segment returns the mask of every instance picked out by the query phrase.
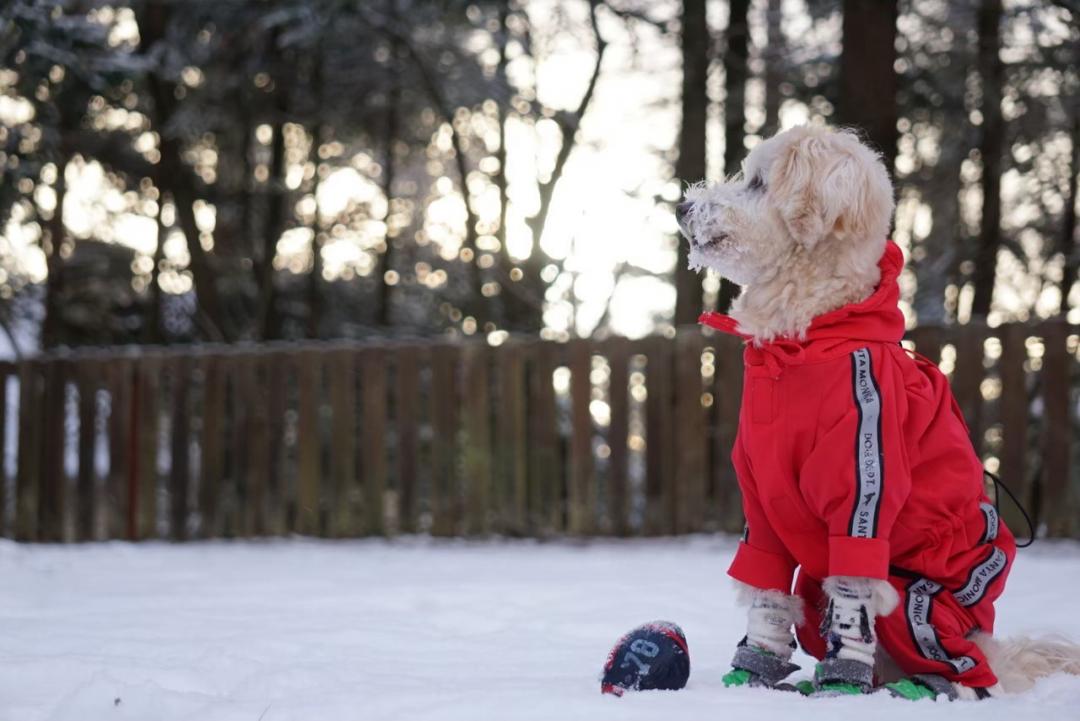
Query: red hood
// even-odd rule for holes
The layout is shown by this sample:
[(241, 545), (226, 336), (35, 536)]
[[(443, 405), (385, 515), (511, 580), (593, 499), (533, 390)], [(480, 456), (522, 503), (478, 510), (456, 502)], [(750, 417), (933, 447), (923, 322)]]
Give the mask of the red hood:
[(904, 317), (898, 306), (899, 290), (897, 279), (903, 267), (903, 251), (893, 242), (889, 240), (878, 264), (881, 271), (881, 278), (873, 294), (861, 302), (847, 305), (814, 318), (804, 340), (781, 338), (759, 346), (751, 343), (752, 338), (738, 330), (736, 320), (722, 313), (704, 312), (699, 318), (700, 323), (747, 340), (747, 360), (750, 365), (768, 365), (775, 376), (780, 369), (774, 365), (788, 365), (829, 358), (845, 354), (868, 342), (899, 343), (905, 331)]

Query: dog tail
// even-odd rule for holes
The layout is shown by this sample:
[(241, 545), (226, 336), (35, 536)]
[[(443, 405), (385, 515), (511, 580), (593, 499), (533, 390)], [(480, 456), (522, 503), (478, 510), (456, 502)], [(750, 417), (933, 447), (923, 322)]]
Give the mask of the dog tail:
[(973, 640), (983, 650), (1005, 693), (1018, 693), (1030, 689), (1036, 680), (1057, 673), (1063, 673), (1080, 676), (1080, 645), (1060, 636), (996, 638), (985, 634), (977, 634)]

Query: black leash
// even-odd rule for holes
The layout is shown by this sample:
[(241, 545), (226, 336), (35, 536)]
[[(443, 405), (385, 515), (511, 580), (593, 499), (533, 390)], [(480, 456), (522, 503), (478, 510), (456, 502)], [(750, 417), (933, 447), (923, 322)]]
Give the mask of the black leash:
[(1027, 511), (1008, 487), (996, 474), (984, 469), (983, 473), (995, 483), (995, 493), (994, 504), (1000, 518), (1000, 490), (1003, 489), (1023, 516), (1029, 529), (1029, 537), (1023, 544), (1017, 543), (1017, 548), (1025, 548), (1031, 545), (1035, 540), (1036, 533), (1034, 525)]

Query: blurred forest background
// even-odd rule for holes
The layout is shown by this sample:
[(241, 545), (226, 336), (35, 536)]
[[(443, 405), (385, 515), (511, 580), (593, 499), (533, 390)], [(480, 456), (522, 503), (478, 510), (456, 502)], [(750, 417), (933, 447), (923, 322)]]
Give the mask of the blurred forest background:
[(184, 1), (8, 0), (0, 10), (0, 325), (12, 356), (60, 346), (483, 334), (494, 344), (512, 333), (557, 339), (615, 334), (637, 337), (694, 322), (702, 307), (725, 307), (734, 291), (687, 271), (671, 212), (685, 182), (736, 172), (747, 149), (778, 129), (806, 121), (857, 125), (891, 162), (899, 198), (895, 237), (912, 259), (902, 281), (911, 324), (993, 323), (1066, 313), (1080, 305), (1077, 180), (1080, 175), (1080, 3), (1075, 0), (682, 0), (370, 0)]

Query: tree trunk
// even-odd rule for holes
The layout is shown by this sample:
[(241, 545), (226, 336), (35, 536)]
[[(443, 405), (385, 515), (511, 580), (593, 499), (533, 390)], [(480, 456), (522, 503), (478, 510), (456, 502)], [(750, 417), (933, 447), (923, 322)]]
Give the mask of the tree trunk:
[[(401, 85), (396, 64), (392, 70), (393, 75), (391, 89), (388, 95), (383, 143), (384, 149), (384, 160), (382, 178), (382, 188), (386, 203), (386, 210), (383, 218), (385, 227), (384, 240), (384, 248), (379, 260), (377, 271), (378, 295), (375, 322), (378, 326), (390, 326), (390, 307), (392, 287), (386, 280), (386, 273), (392, 269), (394, 245), (397, 235), (391, 231), (390, 224), (393, 199), (393, 188), (397, 168), (394, 146), (399, 136)], [(391, 38), (391, 63), (400, 62), (400, 43)], [(468, 205), (468, 191), (463, 177), (462, 190)], [(396, 14), (396, 0), (391, 0), (391, 5)], [(475, 239), (473, 246), (475, 252)]]
[(324, 240), (324, 231), (321, 219), (321, 210), (318, 202), (321, 162), (318, 154), (322, 143), (324, 130), (322, 124), (317, 124), (312, 132), (312, 145), (315, 171), (312, 183), (312, 194), (315, 201), (315, 211), (311, 226), (312, 238), (311, 242), (312, 264), (308, 279), (308, 313), (306, 334), (309, 339), (321, 338), (324, 307), (323, 302), (322, 274), (323, 268), (321, 253)]
[(749, 39), (749, 31), (747, 17), (751, 0), (731, 0), (724, 59), (725, 80), (724, 123), (725, 131), (724, 174), (729, 177), (737, 172), (745, 153), (744, 139), (746, 119), (745, 110), (745, 88), (748, 77)]
[[(725, 131), (724, 174), (729, 177), (737, 173), (746, 151), (744, 141), (746, 120), (745, 107), (745, 88), (749, 73), (749, 38), (748, 13), (751, 0), (732, 0), (729, 7), (729, 21), (724, 59), (725, 77), (724, 123)], [(716, 310), (726, 312), (739, 291), (739, 286), (725, 278), (721, 281)]]
[(894, 1), (870, 0), (844, 0), (842, 30), (843, 42), (840, 65), (840, 94), (838, 106), (838, 118), (842, 124), (856, 127), (865, 133), (865, 139), (881, 153), (890, 175), (894, 172), (898, 138), (897, 123), (897, 77), (894, 67), (897, 57), (896, 46), (898, 3)]
[(982, 163), (982, 205), (980, 226), (974, 271), (974, 294), (971, 312), (972, 319), (985, 318), (990, 312), (996, 275), (997, 256), (1001, 241), (1001, 211), (1000, 188), (1001, 163), (1004, 141), (1004, 124), (1001, 109), (1001, 89), (1004, 78), (1004, 68), (999, 56), (1001, 19), (1003, 10), (1002, 0), (982, 0), (977, 17), (978, 37), (978, 67), (982, 92), (982, 138), (980, 144), (980, 152)]
[(784, 80), (783, 66), (786, 52), (786, 41), (782, 27), (782, 0), (767, 0), (766, 19), (767, 44), (765, 56), (765, 122), (761, 132), (762, 137), (767, 138), (775, 134), (780, 128), (779, 113), (783, 98), (781, 91), (781, 86)]
[[(267, 220), (265, 224), (260, 259), (256, 277), (259, 290), (257, 337), (261, 340), (275, 339), (279, 331), (274, 262), (277, 246), (285, 226), (285, 200), (288, 191), (285, 182), (285, 164), (284, 119), (280, 116), (273, 126), (273, 137), (271, 147), (272, 159), (269, 174), (269, 197), (267, 205)], [(279, 112), (283, 110), (279, 96)]]
[[(150, 120), (161, 136), (159, 151), (161, 156), (159, 164), (160, 192), (171, 194), (176, 208), (178, 222), (186, 240), (197, 305), (197, 325), (213, 340), (228, 340), (228, 329), (223, 316), (214, 272), (200, 241), (193, 209), (196, 193), (192, 170), (183, 162), (181, 143), (174, 137), (166, 134), (164, 130), (176, 108), (175, 84), (165, 81), (155, 72), (149, 72), (147, 80), (154, 107)], [(140, 53), (147, 53), (156, 43), (164, 40), (172, 6), (164, 3), (147, 3), (140, 6), (136, 18), (140, 35)]]
[(1069, 186), (1063, 220), (1063, 231), (1060, 237), (1064, 264), (1060, 290), (1059, 313), (1063, 315), (1069, 311), (1069, 294), (1077, 279), (1080, 268), (1080, 237), (1077, 233), (1077, 218), (1078, 182), (1080, 182), (1080, 106), (1080, 102), (1074, 100), (1074, 109), (1072, 133), (1072, 160), (1069, 169)]
[[(152, 262), (151, 276), (148, 287), (150, 299), (148, 312), (142, 334), (144, 343), (151, 344), (161, 344), (164, 340), (162, 330), (162, 292), (160, 286), (160, 267), (164, 257), (163, 249), (166, 237), (166, 229), (162, 221), (162, 216), (165, 200), (164, 196), (159, 190), (158, 201), (158, 209), (155, 220), (155, 247)], [(161, 184), (160, 178), (155, 178), (155, 185), (160, 188)]]
[(929, 233), (920, 245), (922, 259), (913, 261), (912, 265), (916, 278), (916, 288), (913, 304), (914, 313), (920, 325), (943, 325), (948, 321), (945, 305), (945, 292), (950, 280), (950, 270), (955, 264), (959, 242), (959, 199), (961, 188), (960, 166), (967, 149), (962, 142), (944, 142), (931, 178), (925, 189), (924, 199), (932, 208), (932, 223)]
[[(709, 31), (707, 23), (705, 0), (684, 0), (682, 18), (682, 56), (683, 60), (682, 115), (675, 174), (681, 183), (696, 182), (704, 178), (706, 171), (706, 129), (708, 104), (707, 79), (709, 60)], [(688, 244), (681, 236), (678, 240), (678, 249), (675, 273), (676, 296), (675, 321), (676, 326), (694, 323), (702, 310), (702, 287), (699, 275), (688, 267)]]
[(56, 203), (51, 217), (45, 224), (47, 235), (42, 245), (45, 252), (47, 272), (45, 306), (45, 314), (41, 334), (41, 345), (43, 349), (52, 348), (63, 342), (62, 297), (64, 282), (64, 261), (62, 253), (67, 234), (63, 219), (63, 210), (66, 194), (66, 173), (67, 157), (62, 157), (57, 160), (57, 177), (54, 189)]

